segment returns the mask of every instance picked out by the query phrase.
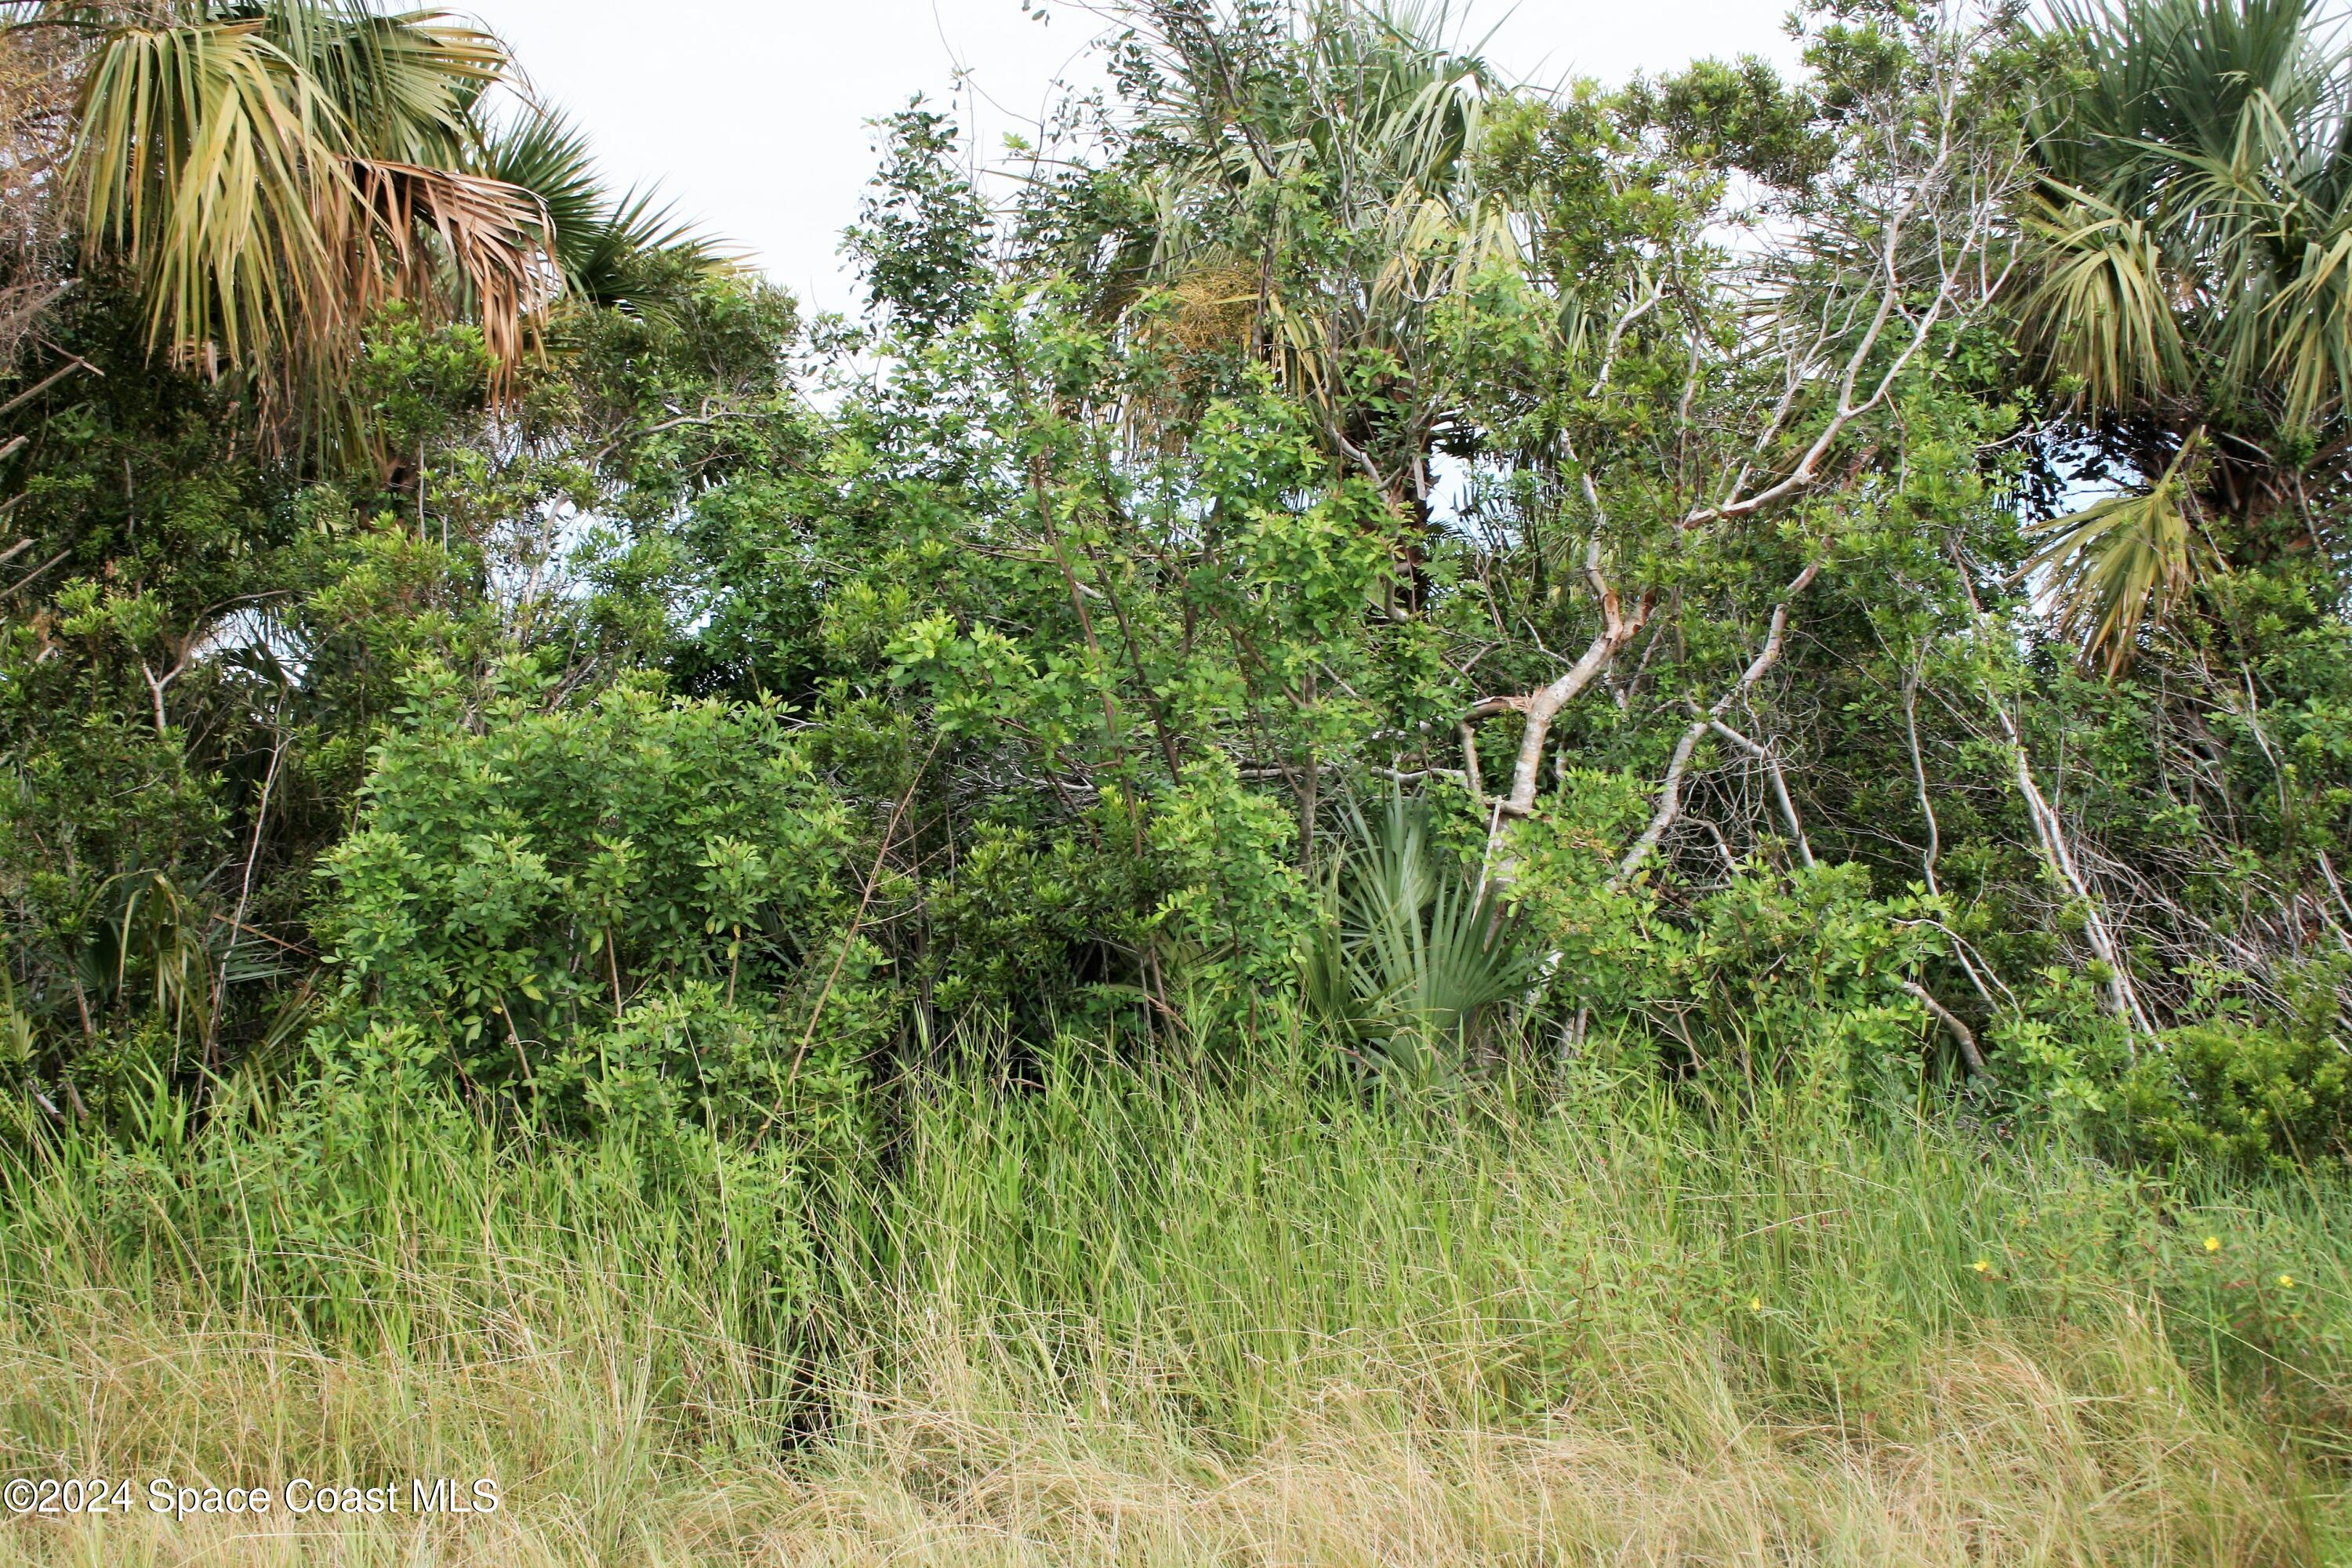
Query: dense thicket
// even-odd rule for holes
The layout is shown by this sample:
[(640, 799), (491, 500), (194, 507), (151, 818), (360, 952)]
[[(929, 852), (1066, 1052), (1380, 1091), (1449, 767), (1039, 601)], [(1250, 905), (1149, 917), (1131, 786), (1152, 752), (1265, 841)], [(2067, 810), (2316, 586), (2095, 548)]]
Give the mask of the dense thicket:
[[(814, 321), (631, 198), (610, 198), (560, 120), (493, 114), (496, 43), (430, 19), (278, 0), (257, 7), (6, 7), (0, 582), (0, 903), (6, 940), (0, 1068), (38, 1125), (108, 1125), (160, 1094), (216, 1099), (235, 1080), (305, 1103), (446, 1089), (545, 1129), (700, 1130), (763, 1149), (865, 1148), (890, 1069), (973, 1041), (1022, 1060), (1067, 1035), (1244, 1071), (1268, 1040), (1311, 1038), (1332, 1071), (1433, 1088), (1567, 1063), (1751, 1089), (1772, 1079), (1833, 1104), (1960, 1100), (2153, 1156), (2306, 1165), (2341, 1158), (2352, 1119), (2342, 1018), (2352, 917), (2335, 862), (2352, 807), (2352, 638), (2342, 569), (2352, 205), (2340, 145), (2352, 65), (2301, 0), (2164, 0), (2047, 16), (1839, 0), (1807, 14), (1801, 73), (1742, 60), (1622, 86), (1521, 87), (1429, 13), (1345, 4), (1135, 0), (1106, 43), (1111, 90), (1072, 100), (1007, 178), (974, 175), (952, 124), (919, 103), (878, 122), (881, 174), (847, 241), (869, 308)], [(175, 114), (242, 120), (268, 180), (246, 230), (163, 222), (213, 187)], [(131, 58), (180, 61), (204, 91), (139, 100)]]

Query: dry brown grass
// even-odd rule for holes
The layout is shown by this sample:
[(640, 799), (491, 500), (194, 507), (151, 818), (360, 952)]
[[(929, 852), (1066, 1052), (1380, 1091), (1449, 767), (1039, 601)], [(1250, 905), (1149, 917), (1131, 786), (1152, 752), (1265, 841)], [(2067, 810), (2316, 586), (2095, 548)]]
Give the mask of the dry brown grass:
[[(1907, 1390), (1845, 1429), (1778, 1420), (1743, 1387), (1736, 1360), (1703, 1333), (1653, 1345), (1626, 1379), (1591, 1388), (1523, 1431), (1465, 1429), (1414, 1406), (1381, 1366), (1301, 1401), (1273, 1441), (1229, 1452), (1174, 1418), (1149, 1425), (1022, 1382), (985, 1331), (949, 1332), (940, 1302), (909, 1315), (936, 1326), (898, 1358), (904, 1375), (851, 1380), (834, 1431), (795, 1453), (692, 1450), (644, 1373), (643, 1342), (620, 1320), (488, 1336), (485, 1343), (341, 1355), (257, 1322), (167, 1323), (100, 1298), (53, 1321), (51, 1335), (0, 1342), (0, 1377), (48, 1405), (78, 1439), (70, 1459), (82, 1472), (225, 1485), (310, 1477), (366, 1484), (419, 1475), (498, 1476), (507, 1506), (473, 1519), (121, 1519), (66, 1523), (17, 1520), (0, 1530), (0, 1563), (34, 1564), (534, 1564), (728, 1563), (1278, 1567), (1544, 1563), (2303, 1563), (2317, 1552), (2275, 1453), (2190, 1397), (2170, 1356), (2145, 1327), (2038, 1350), (1989, 1339), (1923, 1361)], [(11, 1473), (31, 1458), (12, 1432)]]

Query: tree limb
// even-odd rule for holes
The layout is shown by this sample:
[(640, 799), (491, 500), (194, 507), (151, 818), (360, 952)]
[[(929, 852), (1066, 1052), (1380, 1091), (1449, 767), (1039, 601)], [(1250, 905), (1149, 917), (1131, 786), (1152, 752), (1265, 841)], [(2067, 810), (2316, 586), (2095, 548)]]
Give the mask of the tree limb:
[(1697, 742), (1777, 663), (1784, 646), (1790, 603), (1817, 577), (1822, 563), (1818, 560), (1808, 564), (1784, 591), (1774, 608), (1765, 644), (1732, 687), (1724, 692), (1711, 708), (1689, 725), (1678, 741), (1662, 786), (1660, 803), (1648, 826), (1628, 851), (1611, 879), (1611, 886), (1620, 886), (1632, 879), (1680, 815), (1682, 781)]

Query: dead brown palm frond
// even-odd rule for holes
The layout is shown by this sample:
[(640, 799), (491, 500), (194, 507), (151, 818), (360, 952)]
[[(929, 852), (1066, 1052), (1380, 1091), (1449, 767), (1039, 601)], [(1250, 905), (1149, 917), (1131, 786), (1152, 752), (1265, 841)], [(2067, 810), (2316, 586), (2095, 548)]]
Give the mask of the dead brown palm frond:
[(496, 179), (415, 164), (364, 158), (351, 161), (351, 175), (359, 195), (353, 228), (337, 236), (351, 268), (343, 290), (363, 310), (387, 299), (429, 299), (452, 274), (500, 374), (519, 363), (527, 350), (530, 321), (562, 291), (562, 277), (541, 239), (552, 228), (545, 206), (531, 194)]
[(2054, 610), (2062, 633), (2077, 645), (2084, 659), (2101, 662), (2111, 678), (2127, 668), (2143, 628), (2162, 622), (2215, 566), (2214, 553), (2198, 533), (2189, 475), (2202, 437), (2191, 437), (2159, 479), (2143, 492), (2110, 498), (2046, 524), (2036, 533), (2041, 545), (2027, 565), (2028, 573), (2047, 573), (2043, 593)]
[(1256, 320), (1261, 294), (1258, 269), (1243, 263), (1217, 259), (1179, 276), (1170, 289), (1171, 309), (1152, 321), (1147, 329), (1150, 338), (1188, 357), (1247, 347)]
[(1180, 448), (1191, 438), (1199, 399), (1213, 389), (1221, 364), (1251, 354), (1257, 346), (1262, 305), (1261, 273), (1257, 268), (1216, 258), (1180, 274), (1165, 290), (1161, 302), (1133, 316), (1139, 344), (1165, 358), (1171, 379), (1155, 395), (1132, 399), (1126, 415), (1129, 437), (1144, 446), (1164, 450)]

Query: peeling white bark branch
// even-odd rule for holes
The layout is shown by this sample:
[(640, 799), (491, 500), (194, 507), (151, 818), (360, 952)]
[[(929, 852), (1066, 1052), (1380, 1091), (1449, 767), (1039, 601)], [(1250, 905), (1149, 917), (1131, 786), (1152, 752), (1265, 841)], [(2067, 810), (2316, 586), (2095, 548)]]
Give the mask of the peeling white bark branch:
[(1783, 647), (1790, 602), (1816, 578), (1822, 564), (1818, 560), (1807, 565), (1784, 591), (1773, 611), (1766, 642), (1738, 679), (1706, 712), (1695, 720), (1679, 738), (1662, 786), (1660, 803), (1648, 826), (1623, 858), (1612, 879), (1612, 886), (1622, 886), (1637, 872), (1680, 815), (1682, 781), (1698, 741), (1777, 663)]
[(1488, 804), (1477, 750), (1475, 727), (1466, 719), (1458, 723), (1457, 731), (1464, 759), (1463, 778), (1474, 801), (1483, 811)]
[[(1940, 826), (1931, 799), (1916, 722), (1916, 710), (1921, 668), (1916, 661), (1906, 676), (1903, 690), (1903, 710), (1916, 798), (1927, 827), (1927, 840), (1920, 854), (1925, 884), (1931, 897), (1941, 898), (1937, 867), (1941, 848)], [(1988, 1009), (1999, 1006), (1967, 950), (1965, 942), (1948, 930), (1952, 955)]]
[(1528, 693), (1486, 698), (1469, 707), (1459, 724), (1468, 771), (1475, 772), (1475, 726), (1483, 720), (1510, 711), (1524, 715), (1525, 725), (1513, 767), (1509, 789), (1500, 802), (1503, 816), (1523, 817), (1532, 815), (1540, 781), (1541, 763), (1551, 726), (1559, 712), (1591, 685), (1646, 623), (1652, 605), (1645, 599), (1629, 616), (1601, 568), (1601, 541), (1596, 533), (1588, 545), (1585, 570), (1603, 616), (1603, 627), (1570, 668), (1549, 685)]
[[(1840, 324), (1834, 295), (1823, 299), (1811, 344), (1801, 347), (1783, 337), (1777, 352), (1789, 369), (1785, 390), (1722, 500), (1693, 510), (1681, 522), (1685, 529), (1753, 514), (1816, 483), (1839, 439), (1854, 420), (1886, 404), (1907, 367), (1947, 320), (1962, 311), (1971, 296), (1981, 305), (2007, 283), (2009, 264), (1993, 272), (1989, 264), (2000, 232), (2007, 194), (2016, 184), (2020, 169), (2014, 151), (1987, 163), (1959, 131), (1958, 79), (1948, 76), (1938, 86), (1940, 119), (1930, 161), (1901, 179), (1876, 235), (1864, 242), (1876, 253), (1878, 284), (1874, 304), (1853, 300)], [(1832, 344), (1866, 308), (1870, 319), (1836, 369), (1836, 397), (1828, 418), (1790, 468), (1763, 489), (1747, 494), (1746, 484), (1803, 404), (1802, 392), (1825, 372)], [(1899, 317), (1909, 333), (1864, 394), (1864, 374)], [(1907, 291), (1932, 283), (1933, 295), (1916, 310), (1905, 301)], [(1889, 124), (1884, 132), (1892, 142), (1910, 136), (1908, 125)], [(1925, 240), (1908, 239), (1916, 229), (1925, 229)], [(1917, 259), (1906, 266), (1906, 242)]]
[[(2079, 900), (2085, 915), (2084, 937), (2095, 956), (2107, 969), (2105, 990), (2109, 1008), (2125, 1025), (2127, 1037), (2157, 1038), (2158, 1032), (2139, 1000), (2125, 952), (2105, 919), (2102, 904), (2075, 860), (2060, 816), (2037, 784), (2019, 725), (1989, 681), (1984, 691), (2012, 759), (2014, 781), (2027, 809), (2047, 867)], [(1955, 563), (1977, 621), (1978, 635), (1990, 640), (1992, 622), (1977, 599), (1968, 563), (1955, 552)]]
[[(1498, 892), (1507, 891), (1517, 879), (1521, 857), (1501, 843), (1506, 821), (1533, 816), (1544, 752), (1556, 716), (1594, 682), (1645, 625), (1655, 601), (1645, 596), (1630, 617), (1601, 569), (1601, 546), (1597, 532), (1587, 548), (1586, 570), (1602, 611), (1604, 626), (1575, 664), (1554, 681), (1532, 693), (1485, 699), (1466, 711), (1459, 726), (1465, 760), (1465, 772), (1475, 777), (1475, 723), (1506, 711), (1522, 713), (1525, 722), (1507, 795), (1492, 801), (1486, 858), (1490, 869), (1486, 885)], [(1482, 805), (1489, 803), (1482, 792), (1478, 796)]]
[[(1912, 183), (1889, 216), (1880, 243), (1882, 284), (1871, 319), (1840, 369), (1834, 409), (1797, 462), (1779, 480), (1752, 494), (1742, 494), (1747, 470), (1743, 469), (1727, 500), (1685, 514), (1678, 525), (1684, 530), (1751, 516), (1820, 483), (1829, 456), (1852, 423), (1885, 404), (1904, 373), (1960, 298), (1961, 262), (1981, 247), (1992, 216), (1989, 202), (1971, 209), (1966, 236), (1954, 255), (1938, 246), (1943, 258), (1934, 298), (1915, 314), (1901, 300), (1905, 287), (1898, 258), (1906, 227), (1947, 174), (1952, 152), (1947, 142), (1932, 165)], [(1530, 693), (1484, 699), (1464, 713), (1466, 725), (1507, 710), (1523, 714), (1527, 721), (1504, 805), (1506, 815), (1520, 818), (1532, 813), (1550, 725), (1560, 710), (1590, 687), (1647, 622), (1651, 608), (1646, 599), (1629, 612), (1601, 572), (1599, 528), (1605, 520), (1601, 501), (1589, 468), (1578, 475), (1597, 530), (1587, 549), (1586, 574), (1603, 616), (1603, 626), (1578, 660), (1555, 681)], [(1861, 391), (1863, 372), (1898, 316), (1913, 330), (1864, 395)], [(1802, 378), (1796, 377), (1759, 437), (1759, 447), (1769, 446), (1792, 411)]]
[[(1901, 306), (1902, 285), (1897, 258), (1904, 230), (1929, 188), (1942, 174), (1950, 155), (1947, 147), (1928, 172), (1910, 187), (1888, 220), (1882, 244), (1883, 285), (1872, 321), (1848, 355), (1839, 379), (1837, 401), (1830, 417), (1790, 470), (1776, 482), (1751, 495), (1740, 495), (1747, 469), (1724, 502), (1694, 510), (1682, 521), (1686, 529), (1751, 515), (1811, 486), (1820, 478), (1822, 465), (1849, 425), (1883, 404), (1914, 357), (1924, 347), (1957, 297), (1958, 274), (1950, 264), (1944, 267), (1930, 305), (1911, 320), (1912, 333), (1864, 397), (1856, 402), (1861, 374)], [(1786, 395), (1759, 445), (1765, 445), (1776, 437), (1797, 399)], [(1969, 240), (1976, 241), (1983, 218), (1971, 224)], [(1971, 242), (1961, 247), (1963, 256), (1978, 247)]]

